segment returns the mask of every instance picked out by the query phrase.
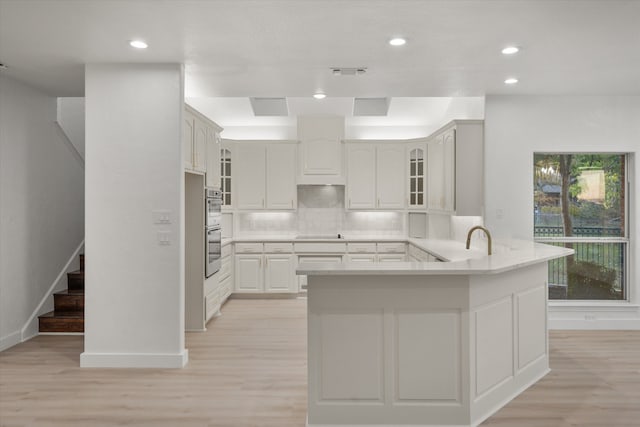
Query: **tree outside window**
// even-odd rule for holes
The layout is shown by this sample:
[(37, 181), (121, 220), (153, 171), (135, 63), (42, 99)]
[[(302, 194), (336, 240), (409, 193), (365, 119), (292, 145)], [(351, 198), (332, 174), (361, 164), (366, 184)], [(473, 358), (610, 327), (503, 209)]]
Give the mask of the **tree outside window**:
[(626, 191), (626, 154), (577, 153), (535, 153), (534, 159), (534, 238), (539, 241), (571, 248), (576, 252), (574, 256), (549, 262), (549, 298), (554, 299), (626, 300), (626, 264), (628, 243), (626, 214), (628, 202)]

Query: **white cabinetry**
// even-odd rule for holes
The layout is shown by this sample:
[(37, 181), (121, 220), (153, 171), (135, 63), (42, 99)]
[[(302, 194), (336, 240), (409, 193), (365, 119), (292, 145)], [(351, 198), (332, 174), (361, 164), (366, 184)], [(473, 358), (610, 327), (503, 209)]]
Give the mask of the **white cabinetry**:
[(383, 143), (379, 144), (354, 142), (347, 144), (347, 186), (346, 205), (347, 209), (403, 209), (405, 197), (405, 183), (404, 166), (405, 150), (404, 145), (398, 142), (394, 143)]
[(235, 257), (235, 291), (240, 293), (245, 292), (254, 293), (263, 292), (264, 288), (263, 283), (262, 260), (262, 254), (237, 254)]
[(219, 132), (221, 131), (221, 128), (215, 127), (209, 127), (207, 131), (206, 158), (206, 186), (220, 188), (221, 186), (221, 181), (220, 140)]
[(303, 184), (344, 184), (342, 157), (342, 140), (344, 136), (344, 116), (298, 116), (298, 137), (301, 147), (299, 155), (300, 163), (298, 183)]
[(409, 143), (406, 147), (406, 159), (405, 163), (408, 167), (407, 172), (407, 181), (408, 185), (407, 190), (408, 194), (407, 201), (407, 207), (410, 209), (425, 209), (427, 206), (427, 195), (426, 197), (427, 182), (426, 178), (427, 172), (427, 143), (424, 141)]
[(235, 292), (242, 293), (298, 293), (298, 287), (295, 280), (295, 259), (292, 253), (293, 244), (289, 243), (265, 243), (263, 255), (263, 243), (237, 243), (236, 248), (235, 264), (236, 268), (235, 281)]
[(285, 143), (280, 144), (268, 144), (266, 148), (266, 205), (267, 209), (280, 210), (295, 209), (297, 205), (297, 189), (295, 181), (296, 173), (296, 145)]
[(266, 189), (264, 179), (266, 171), (266, 153), (264, 144), (242, 143), (237, 143), (235, 149), (235, 166), (236, 170), (235, 179), (236, 183), (235, 190), (236, 207), (239, 209), (247, 209), (252, 210), (265, 208)]
[(262, 143), (237, 143), (235, 149), (235, 192), (236, 208), (246, 210), (260, 210), (264, 209), (283, 210), (292, 210), (296, 208), (297, 193), (295, 181), (295, 173), (296, 145), (291, 143), (268, 144)]
[(346, 205), (347, 209), (372, 209), (376, 207), (376, 193), (375, 146), (367, 143), (354, 143), (347, 145), (346, 149), (347, 153), (347, 196)]
[(428, 209), (433, 212), (457, 213), (455, 215), (483, 215), (483, 121), (463, 120), (450, 123), (430, 137), (427, 145), (428, 175)]
[(401, 209), (405, 207), (405, 172), (405, 150), (403, 144), (396, 142), (395, 143), (381, 144), (377, 146), (376, 161), (376, 170), (377, 208), (382, 209)]
[(297, 286), (295, 286), (294, 265), (294, 257), (290, 254), (265, 254), (265, 292), (273, 292), (280, 293), (297, 292)]
[(201, 114), (191, 107), (185, 104), (182, 143), (183, 160), (185, 169), (203, 173), (211, 173), (211, 178), (207, 177), (207, 185), (219, 187), (219, 162), (218, 158), (219, 154), (218, 148), (219, 134), (222, 130), (218, 125)]

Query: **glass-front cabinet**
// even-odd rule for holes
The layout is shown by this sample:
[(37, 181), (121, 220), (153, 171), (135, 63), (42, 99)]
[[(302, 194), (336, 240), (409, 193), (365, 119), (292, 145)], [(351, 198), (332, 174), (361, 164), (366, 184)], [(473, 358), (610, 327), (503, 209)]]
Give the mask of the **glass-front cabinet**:
[(222, 207), (232, 207), (232, 175), (231, 171), (232, 161), (232, 151), (228, 148), (223, 147), (220, 151), (220, 161), (221, 165), (220, 169), (221, 177), (220, 187), (222, 192)]
[(407, 154), (408, 188), (407, 207), (410, 209), (426, 209), (426, 142), (420, 142), (407, 145)]

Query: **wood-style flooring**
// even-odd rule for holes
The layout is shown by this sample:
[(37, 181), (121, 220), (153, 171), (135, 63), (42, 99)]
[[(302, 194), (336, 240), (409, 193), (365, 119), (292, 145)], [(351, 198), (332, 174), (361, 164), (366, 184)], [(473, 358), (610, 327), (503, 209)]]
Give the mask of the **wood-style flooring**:
[[(131, 426), (300, 427), (305, 425), (306, 409), (306, 299), (284, 300), (230, 300), (223, 308), (223, 315), (211, 321), (206, 333), (189, 333), (186, 340), (190, 361), (185, 369), (79, 369), (79, 355), (83, 349), (83, 338), (79, 336), (40, 336), (0, 353), (0, 426)], [(550, 344), (552, 372), (489, 419), (481, 426), (546, 427), (599, 427), (640, 426), (640, 332), (609, 331), (551, 332)]]

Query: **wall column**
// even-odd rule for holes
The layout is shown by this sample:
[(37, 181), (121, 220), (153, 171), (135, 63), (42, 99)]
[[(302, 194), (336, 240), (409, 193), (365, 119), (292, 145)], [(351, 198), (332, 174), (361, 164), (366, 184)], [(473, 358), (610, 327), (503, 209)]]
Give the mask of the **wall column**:
[[(184, 94), (184, 79), (183, 66), (179, 64), (89, 64), (85, 68), (86, 126), (85, 155), (86, 220), (85, 317), (85, 350), (80, 359), (82, 367), (146, 367), (179, 368), (186, 364), (188, 356), (184, 340), (184, 184), (181, 142), (181, 130)], [(155, 223), (158, 211), (169, 213), (170, 223)]]

